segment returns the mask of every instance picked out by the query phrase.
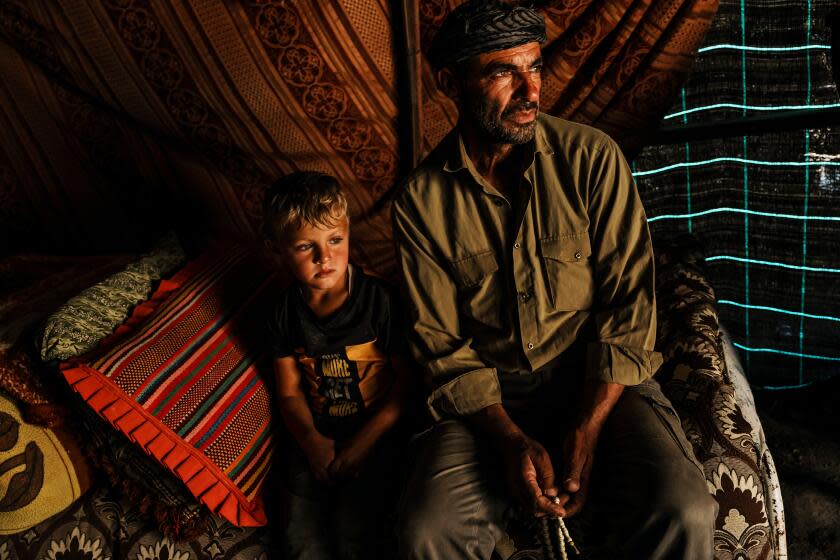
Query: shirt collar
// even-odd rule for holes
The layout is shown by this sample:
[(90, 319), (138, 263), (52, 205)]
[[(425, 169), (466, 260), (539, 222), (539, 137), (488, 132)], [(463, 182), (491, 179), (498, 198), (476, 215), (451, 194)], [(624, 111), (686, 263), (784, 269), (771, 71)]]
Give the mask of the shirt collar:
[[(469, 170), (471, 174), (477, 177), (478, 175), (473, 164), (466, 151), (461, 131), (456, 127), (452, 133), (454, 137), (451, 141), (455, 144), (449, 151), (449, 156), (443, 167), (444, 171), (453, 173), (465, 168)], [(534, 139), (532, 142), (534, 154), (539, 153), (550, 155), (554, 153), (552, 148), (548, 142), (540, 114), (537, 118), (537, 124)]]

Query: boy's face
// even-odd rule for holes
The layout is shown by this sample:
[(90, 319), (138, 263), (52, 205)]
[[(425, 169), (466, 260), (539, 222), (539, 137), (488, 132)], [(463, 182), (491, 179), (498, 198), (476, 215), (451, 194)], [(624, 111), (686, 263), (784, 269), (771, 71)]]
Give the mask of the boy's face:
[(308, 289), (329, 291), (335, 288), (343, 288), (348, 266), (349, 250), (349, 220), (343, 215), (332, 228), (317, 227), (307, 224), (290, 231), (285, 246), (286, 259), (298, 281)]

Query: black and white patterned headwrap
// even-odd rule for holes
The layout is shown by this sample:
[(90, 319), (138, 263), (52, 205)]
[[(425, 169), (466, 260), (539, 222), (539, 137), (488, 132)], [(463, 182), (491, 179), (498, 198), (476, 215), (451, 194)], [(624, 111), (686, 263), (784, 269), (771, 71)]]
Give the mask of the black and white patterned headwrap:
[(517, 7), (498, 0), (468, 0), (450, 13), (433, 39), (428, 55), (434, 67), (441, 68), (460, 62), (482, 53), (503, 50), (531, 42), (543, 43), (546, 39), (544, 18), (534, 9), (525, 7)]

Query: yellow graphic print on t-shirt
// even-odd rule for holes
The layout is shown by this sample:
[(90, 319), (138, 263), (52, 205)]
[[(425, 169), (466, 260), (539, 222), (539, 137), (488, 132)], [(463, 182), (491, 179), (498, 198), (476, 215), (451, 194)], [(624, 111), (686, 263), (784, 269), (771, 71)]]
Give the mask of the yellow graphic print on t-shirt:
[(343, 418), (355, 415), (366, 410), (383, 398), (394, 379), (388, 363), (387, 356), (372, 342), (349, 346), (340, 351), (315, 357), (306, 356), (302, 348), (295, 351), (308, 381), (310, 401), (314, 411), (325, 416), (336, 418)]
[(326, 408), (323, 412), (328, 416), (335, 417), (345, 417), (358, 413), (363, 403), (358, 387), (358, 375), (355, 366), (343, 354), (329, 354), (321, 357), (316, 367), (320, 367), (320, 384), (319, 391), (326, 400)]

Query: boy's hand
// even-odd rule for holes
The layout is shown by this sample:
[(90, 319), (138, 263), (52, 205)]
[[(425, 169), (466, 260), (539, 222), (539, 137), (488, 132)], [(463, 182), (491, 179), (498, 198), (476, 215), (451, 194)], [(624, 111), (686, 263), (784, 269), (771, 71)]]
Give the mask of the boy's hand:
[(316, 432), (306, 442), (303, 446), (303, 450), (309, 464), (311, 470), (316, 479), (323, 484), (333, 484), (333, 479), (329, 472), (330, 466), (333, 462), (335, 458), (335, 441)]
[(374, 440), (365, 436), (361, 431), (346, 441), (346, 444), (339, 448), (334, 459), (329, 467), (329, 474), (333, 480), (337, 481), (355, 478), (363, 471), (374, 445)]

